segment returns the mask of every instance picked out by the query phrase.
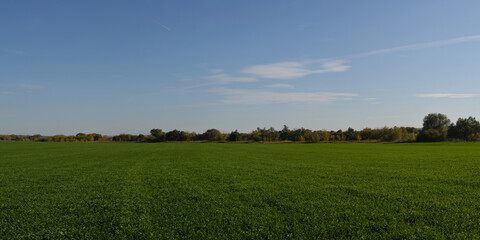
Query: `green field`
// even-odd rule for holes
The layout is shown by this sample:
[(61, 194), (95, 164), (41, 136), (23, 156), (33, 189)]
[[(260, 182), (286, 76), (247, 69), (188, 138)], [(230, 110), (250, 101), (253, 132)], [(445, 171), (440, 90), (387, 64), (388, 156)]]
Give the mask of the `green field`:
[(394, 238), (398, 239), (435, 238), (480, 239), (480, 143), (400, 144), (233, 144), (211, 143), (163, 143), (155, 144), (117, 143), (52, 143), (0, 142), (0, 237), (7, 239), (75, 238), (88, 239), (121, 238), (134, 239), (151, 238), (155, 239), (174, 238), (202, 239), (317, 238)]

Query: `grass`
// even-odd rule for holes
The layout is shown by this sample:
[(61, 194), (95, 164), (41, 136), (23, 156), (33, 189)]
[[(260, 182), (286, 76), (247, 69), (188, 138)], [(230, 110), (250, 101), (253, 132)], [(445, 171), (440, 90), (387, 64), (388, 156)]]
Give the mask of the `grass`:
[(86, 239), (164, 239), (168, 238), (209, 239), (276, 239), (280, 238), (309, 239), (353, 238), (430, 239), (480, 239), (480, 143), (400, 144), (241, 144), (185, 143), (140, 144), (130, 143), (54, 143), (0, 142), (0, 237), (7, 239), (77, 238)]

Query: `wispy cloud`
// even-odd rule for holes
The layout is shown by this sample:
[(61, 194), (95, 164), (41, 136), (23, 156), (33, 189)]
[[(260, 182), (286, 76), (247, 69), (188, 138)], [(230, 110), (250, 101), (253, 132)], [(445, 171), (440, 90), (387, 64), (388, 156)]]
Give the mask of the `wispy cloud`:
[(35, 90), (44, 88), (45, 87), (40, 85), (24, 84), (20, 84), (19, 86), (26, 89)]
[(310, 24), (301, 24), (297, 26), (297, 30), (300, 31), (304, 30), (305, 29), (310, 27)]
[(171, 31), (171, 29), (158, 21), (154, 21), (154, 22), (164, 28), (165, 30), (170, 31)]
[[(239, 72), (250, 75), (252, 77), (234, 77), (224, 72), (223, 69), (214, 69), (210, 70), (214, 75), (205, 77), (205, 79), (213, 81), (218, 84), (224, 84), (236, 82), (255, 82), (264, 79), (285, 80), (296, 79), (310, 75), (315, 74), (338, 72), (345, 72), (351, 68), (346, 63), (348, 59), (367, 57), (382, 54), (404, 51), (438, 47), (457, 44), (474, 41), (480, 41), (480, 35), (467, 36), (443, 40), (412, 44), (394, 47), (375, 50), (359, 54), (328, 59), (323, 59), (307, 61), (291, 61), (254, 65), (247, 67)], [(452, 94), (439, 93), (435, 94), (418, 94), (417, 97), (436, 98), (468, 98), (476, 96), (476, 94)], [(270, 88), (294, 88), (290, 85), (284, 84), (272, 84), (264, 86)], [(370, 102), (368, 104), (381, 104), (376, 98), (368, 98), (363, 100)], [(263, 93), (273, 98), (279, 94), (268, 92), (262, 92), (258, 91), (248, 93)], [(234, 99), (238, 100), (247, 94), (238, 94), (230, 97), (230, 102)], [(320, 95), (308, 95), (310, 100), (314, 96), (330, 96), (324, 94)], [(281, 97), (289, 96), (293, 98), (300, 95), (293, 94), (289, 95), (284, 95)], [(241, 93), (245, 90), (239, 90)], [(256, 97), (254, 95), (249, 97)]]
[(377, 105), (381, 103), (380, 101), (377, 101), (377, 98), (371, 97), (369, 98), (365, 98), (363, 99), (369, 103), (367, 104), (376, 105)]
[(323, 63), (322, 68), (318, 69), (309, 69), (308, 67), (313, 62), (282, 62), (270, 64), (264, 64), (256, 65), (248, 67), (241, 72), (243, 73), (250, 74), (255, 76), (259, 78), (276, 79), (293, 79), (313, 74), (325, 73), (330, 72), (340, 72), (347, 71), (351, 66), (344, 65), (345, 61), (339, 60), (331, 60)]
[(473, 35), (471, 36), (467, 36), (449, 39), (429, 42), (419, 43), (412, 44), (394, 47), (376, 50), (371, 51), (359, 54), (343, 57), (339, 58), (354, 58), (365, 57), (382, 54), (404, 51), (421, 49), (437, 47), (457, 44), (466, 42), (475, 41), (480, 41), (480, 35)]
[(221, 102), (225, 104), (245, 104), (249, 105), (254, 104), (261, 104), (284, 103), (320, 103), (325, 104), (330, 103), (335, 100), (345, 100), (349, 98), (357, 96), (357, 94), (351, 93), (318, 92), (297, 92), (281, 93), (269, 91), (249, 90), (223, 89), (215, 89), (211, 91), (218, 93), (217, 94), (225, 97)]
[(291, 89), (295, 88), (291, 85), (287, 84), (272, 84), (270, 85), (266, 85), (266, 87), (273, 88), (283, 88)]
[(217, 74), (210, 76), (205, 77), (205, 79), (210, 80), (212, 80), (218, 83), (223, 84), (231, 83), (236, 82), (256, 82), (257, 80), (256, 78), (248, 77), (233, 77), (227, 74), (219, 73), (221, 74)]
[(450, 98), (454, 99), (459, 98), (471, 98), (477, 96), (477, 94), (462, 94), (444, 93), (435, 93), (431, 94), (418, 94), (414, 96), (425, 98)]
[(213, 73), (220, 73), (224, 71), (223, 69), (210, 69), (210, 72)]
[(0, 95), (13, 95), (14, 93), (15, 92), (3, 91), (1, 93), (0, 91)]
[(1, 48), (0, 50), (3, 52), (12, 54), (16, 54), (19, 55), (24, 54), (24, 52), (19, 50), (7, 48)]

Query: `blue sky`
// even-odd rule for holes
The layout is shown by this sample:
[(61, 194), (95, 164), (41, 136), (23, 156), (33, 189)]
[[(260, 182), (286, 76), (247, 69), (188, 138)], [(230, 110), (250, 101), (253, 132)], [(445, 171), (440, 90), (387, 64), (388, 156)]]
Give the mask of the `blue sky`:
[(200, 132), (213, 127), (227, 133), (235, 129), (246, 132), (259, 127), (274, 127), (279, 129), (285, 124), (292, 128), (335, 129), (393, 126), (421, 126), (423, 117), (432, 112), (443, 112), (454, 121), (459, 117), (480, 117), (480, 28), (479, 1), (474, 1), (18, 1), (0, 1), (0, 134), (74, 134), (80, 132), (95, 132), (110, 135), (122, 133), (148, 133), (151, 128), (160, 128), (166, 131), (177, 129)]

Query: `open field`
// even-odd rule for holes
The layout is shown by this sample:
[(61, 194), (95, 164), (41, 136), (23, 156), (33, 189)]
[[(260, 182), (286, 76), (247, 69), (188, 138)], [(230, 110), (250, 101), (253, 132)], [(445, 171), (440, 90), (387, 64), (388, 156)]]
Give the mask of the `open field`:
[(193, 238), (197, 239), (220, 238), (226, 239), (291, 238), (385, 238), (480, 238), (480, 143), (400, 144), (260, 144), (174, 143), (146, 144), (124, 143), (48, 143), (0, 142), (0, 236), (7, 239), (18, 238), (83, 238)]

